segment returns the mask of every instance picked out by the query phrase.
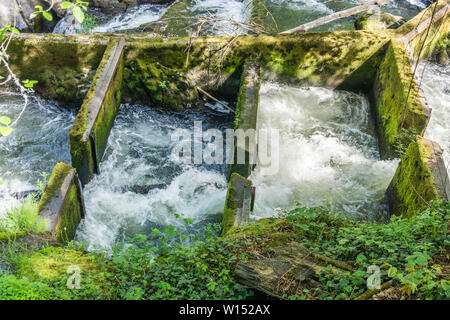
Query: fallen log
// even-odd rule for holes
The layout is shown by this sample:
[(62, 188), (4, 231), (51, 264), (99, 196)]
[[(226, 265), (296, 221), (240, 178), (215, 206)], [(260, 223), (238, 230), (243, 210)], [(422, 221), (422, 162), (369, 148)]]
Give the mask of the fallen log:
[(352, 268), (348, 265), (330, 258), (324, 259), (324, 256), (318, 254), (295, 242), (290, 243), (279, 247), (273, 248), (273, 255), (269, 258), (264, 257), (260, 259), (246, 261), (238, 263), (235, 270), (236, 277), (240, 283), (276, 298), (283, 299), (285, 294), (288, 296), (302, 292), (305, 289), (311, 290), (320, 289), (321, 285), (317, 274), (323, 270), (329, 264), (333, 265), (333, 270), (347, 270)]
[(333, 21), (339, 19), (354, 15), (358, 13), (382, 6), (393, 0), (373, 0), (365, 3), (359, 6), (354, 7), (349, 9), (337, 12), (334, 13), (299, 26), (282, 32), (279, 34), (291, 34), (299, 32), (305, 32), (311, 29), (316, 27)]

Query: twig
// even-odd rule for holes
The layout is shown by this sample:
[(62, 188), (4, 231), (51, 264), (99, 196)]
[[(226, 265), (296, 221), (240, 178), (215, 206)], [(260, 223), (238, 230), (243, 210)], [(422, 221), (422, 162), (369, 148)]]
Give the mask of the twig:
[(196, 87), (197, 90), (205, 95), (209, 98), (213, 100), (221, 105), (230, 111), (234, 113), (236, 112), (231, 108), (225, 104), (208, 93), (199, 87)]

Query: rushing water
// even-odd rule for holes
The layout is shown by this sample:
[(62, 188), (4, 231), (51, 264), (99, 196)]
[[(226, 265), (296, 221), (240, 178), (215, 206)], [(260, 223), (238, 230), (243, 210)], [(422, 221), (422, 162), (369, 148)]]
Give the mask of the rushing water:
[[(267, 23), (273, 25), (273, 20), (276, 20), (276, 25), (280, 31), (289, 29), (324, 16), (359, 5), (363, 1), (355, 0), (267, 0), (267, 7), (273, 16), (266, 19)], [(407, 20), (413, 17), (421, 10), (426, 7), (427, 1), (415, 0), (396, 0), (383, 6), (382, 10), (402, 17)], [(344, 18), (313, 29), (312, 31), (349, 30), (354, 29), (354, 17)]]
[(254, 218), (268, 217), (299, 204), (312, 207), (329, 205), (332, 209), (354, 218), (368, 220), (377, 219), (385, 215), (384, 193), (397, 167), (398, 160), (384, 161), (380, 160), (377, 141), (369, 115), (369, 105), (364, 97), (353, 93), (319, 88), (301, 88), (263, 82), (258, 113), (258, 125), (262, 128), (278, 129), (280, 133), (280, 164), (278, 174), (263, 176), (257, 166), (250, 178), (256, 187), (256, 197)]
[[(233, 117), (226, 113), (207, 109), (197, 110), (186, 110), (180, 113), (165, 112), (147, 107), (131, 105), (122, 105), (109, 138), (104, 158), (100, 165), (100, 173), (86, 187), (84, 191), (87, 213), (77, 232), (77, 239), (86, 242), (90, 248), (108, 248), (115, 242), (138, 233), (149, 234), (153, 228), (163, 228), (168, 225), (174, 225), (181, 229), (186, 228), (190, 231), (197, 230), (206, 223), (221, 221), (227, 185), (226, 176), (226, 165), (181, 165), (172, 161), (172, 150), (177, 142), (171, 141), (171, 134), (177, 128), (193, 131), (194, 121), (203, 121), (203, 131), (213, 127), (222, 130), (232, 127)], [(193, 226), (184, 224), (184, 218), (193, 219)], [(159, 187), (146, 191), (146, 186), (157, 185)], [(184, 215), (178, 219), (175, 214)]]
[[(20, 194), (38, 189), (36, 183), (42, 172), (50, 173), (56, 163), (62, 161), (70, 164), (69, 141), (69, 131), (74, 119), (74, 112), (60, 107), (57, 103), (32, 96), (26, 111), (11, 134), (6, 137), (0, 137), (0, 180), (4, 182), (0, 187), (0, 215), (17, 203), (17, 199)], [(0, 93), (0, 114), (15, 119), (21, 111), (23, 100), (20, 95), (12, 93)]]
[[(188, 36), (188, 29), (198, 29), (190, 27), (195, 21), (195, 17), (207, 17), (226, 20), (230, 19), (244, 23), (248, 21), (251, 0), (179, 0), (170, 5), (159, 5), (145, 4), (127, 9), (127, 10), (108, 17), (97, 26), (93, 27), (92, 32), (112, 32), (124, 30), (132, 30), (150, 23), (158, 21), (165, 21), (167, 30), (166, 35), (175, 36)], [(334, 12), (344, 10), (360, 4), (360, 0), (266, 0), (266, 6), (270, 13), (266, 18), (266, 23), (282, 31), (330, 14)], [(396, 0), (384, 6), (383, 10), (407, 19), (411, 18), (427, 5), (429, 1), (423, 0)], [(220, 35), (238, 32), (245, 33), (245, 29), (236, 29), (223, 21), (213, 23), (206, 23), (203, 27), (202, 35)], [(67, 16), (59, 22), (55, 28), (53, 33), (75, 33), (80, 27), (71, 16)], [(353, 18), (347, 18), (338, 20), (315, 29), (316, 30), (344, 30), (353, 29)]]
[(427, 102), (432, 109), (431, 118), (426, 131), (425, 137), (438, 142), (444, 150), (444, 159), (448, 174), (450, 175), (450, 65), (445, 66), (429, 62), (425, 63), (422, 63), (417, 73), (424, 77), (423, 78), (421, 86), (424, 92)]

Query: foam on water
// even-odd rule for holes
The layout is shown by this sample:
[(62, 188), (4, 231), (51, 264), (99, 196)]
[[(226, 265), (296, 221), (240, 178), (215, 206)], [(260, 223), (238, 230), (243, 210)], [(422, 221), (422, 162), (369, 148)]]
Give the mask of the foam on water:
[(450, 176), (450, 65), (443, 66), (435, 63), (427, 62), (420, 65), (418, 69), (418, 74), (423, 75), (423, 78), (421, 86), (424, 92), (427, 102), (432, 109), (431, 118), (425, 133), (425, 137), (438, 142), (444, 150), (444, 159), (447, 170)]
[[(33, 96), (30, 101), (26, 111), (11, 134), (6, 137), (0, 137), (0, 179), (3, 183), (0, 187), (0, 212), (6, 213), (13, 206), (17, 204), (15, 194), (37, 189), (36, 182), (43, 171), (50, 173), (56, 163), (63, 161), (70, 164), (69, 141), (68, 134), (74, 118), (74, 111), (70, 111), (60, 107), (56, 103)], [(11, 93), (0, 93), (0, 114), (15, 119), (21, 111), (23, 100), (20, 95)]]
[(144, 4), (139, 6), (130, 8), (126, 12), (119, 14), (115, 16), (110, 20), (104, 24), (95, 27), (91, 32), (112, 32), (116, 31), (136, 28), (143, 24), (159, 20), (164, 13), (167, 6), (163, 5), (158, 5)]
[[(122, 105), (109, 138), (105, 156), (100, 165), (100, 172), (86, 187), (84, 191), (87, 215), (78, 228), (76, 238), (87, 243), (89, 248), (109, 248), (117, 241), (138, 233), (149, 234), (153, 228), (162, 228), (170, 224), (182, 229), (187, 227), (182, 218), (193, 219), (194, 223), (188, 231), (198, 230), (207, 222), (219, 222), (223, 212), (227, 183), (225, 175), (226, 165), (200, 165), (178, 164), (171, 161), (172, 150), (176, 143), (171, 140), (170, 134), (178, 128), (193, 130), (193, 120), (203, 120), (203, 130), (210, 128), (224, 129), (232, 126), (232, 116), (219, 112), (204, 110), (187, 110), (181, 113), (168, 113), (141, 106)], [(147, 186), (157, 184), (165, 187), (150, 190), (148, 194), (138, 194), (129, 189), (134, 186)], [(175, 217), (175, 214), (184, 214), (181, 219)]]
[(253, 218), (270, 217), (299, 203), (311, 207), (330, 205), (334, 209), (354, 218), (367, 220), (376, 219), (385, 214), (384, 193), (394, 174), (398, 160), (381, 161), (378, 150), (378, 145), (369, 116), (369, 105), (364, 97), (353, 93), (317, 88), (301, 88), (270, 83), (263, 83), (258, 114), (258, 125), (262, 128), (274, 128), (280, 130), (280, 167), (277, 175), (263, 176), (258, 166), (250, 177), (256, 187), (256, 200)]

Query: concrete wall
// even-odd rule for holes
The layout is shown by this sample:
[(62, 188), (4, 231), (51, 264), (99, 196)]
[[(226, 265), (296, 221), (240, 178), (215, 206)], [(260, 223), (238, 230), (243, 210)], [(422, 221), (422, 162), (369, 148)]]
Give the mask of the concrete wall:
[(429, 201), (438, 200), (450, 201), (450, 183), (444, 161), (442, 157), (443, 150), (436, 142), (417, 136), (415, 141), (410, 144), (407, 151), (401, 160), (401, 162), (387, 191), (387, 196), (391, 213), (411, 217), (416, 213), (426, 208)]
[(415, 135), (424, 133), (430, 117), (431, 111), (422, 97), (422, 93), (413, 78), (413, 74), (409, 59), (403, 42), (396, 40), (391, 40), (389, 44), (376, 76), (372, 95), (373, 97), (381, 153), (384, 158), (393, 158), (399, 156), (407, 147)]
[(121, 99), (121, 95), (123, 64), (123, 50), (126, 41), (115, 39), (110, 42), (98, 69), (90, 89), (76, 117), (70, 133), (70, 149), (72, 160), (72, 165), (76, 168), (81, 180), (83, 184), (87, 184), (95, 173), (99, 173), (99, 165), (105, 149), (108, 137), (118, 111)]
[[(101, 37), (79, 36), (64, 36), (49, 34), (23, 34), (13, 38), (8, 49), (9, 59), (11, 68), (21, 80), (29, 79), (38, 81), (34, 88), (37, 93), (44, 98), (56, 100), (66, 105), (79, 106), (86, 94), (106, 48), (107, 39)], [(6, 71), (1, 65), (0, 74), (5, 75)]]
[(78, 224), (85, 215), (85, 210), (80, 181), (75, 169), (64, 163), (58, 163), (53, 170), (47, 185), (39, 203), (39, 213), (40, 217), (49, 221), (47, 232), (51, 234), (54, 239), (61, 242), (66, 243), (73, 239)]
[(222, 235), (225, 235), (231, 227), (238, 226), (247, 225), (249, 222), (250, 213), (252, 209), (252, 204), (254, 201), (254, 194), (252, 191), (252, 182), (249, 180), (234, 172), (231, 176), (228, 188), (225, 205), (222, 226)]

